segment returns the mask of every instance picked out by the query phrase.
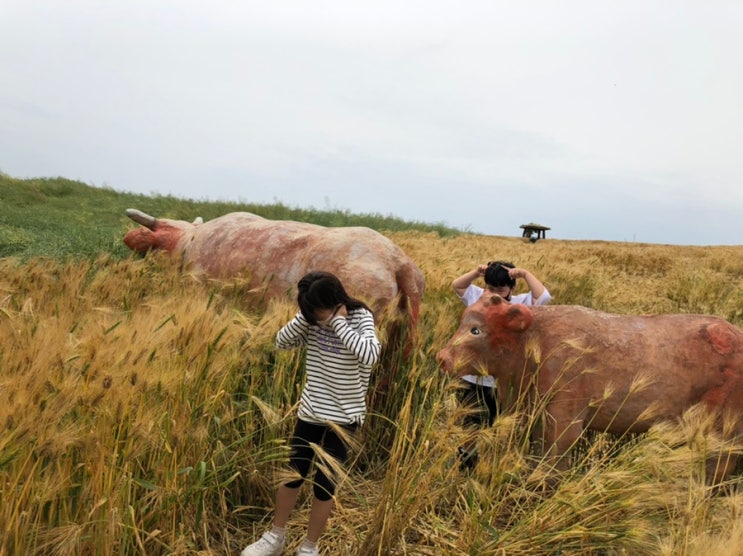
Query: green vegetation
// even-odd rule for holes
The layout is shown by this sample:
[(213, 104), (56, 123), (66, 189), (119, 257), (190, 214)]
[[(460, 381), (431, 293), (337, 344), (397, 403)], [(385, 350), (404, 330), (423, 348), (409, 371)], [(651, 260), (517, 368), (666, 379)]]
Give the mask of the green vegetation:
[(3, 209), (0, 213), (0, 257), (13, 255), (26, 258), (37, 256), (54, 257), (81, 256), (92, 258), (103, 252), (119, 257), (127, 256), (128, 251), (121, 241), (126, 230), (136, 225), (124, 215), (127, 208), (137, 208), (154, 216), (191, 221), (198, 216), (208, 220), (229, 212), (246, 211), (271, 219), (305, 221), (327, 226), (366, 226), (379, 231), (415, 230), (436, 233), (442, 237), (459, 233), (441, 224), (428, 224), (420, 222), (409, 222), (395, 217), (376, 214), (353, 214), (347, 211), (291, 208), (279, 203), (267, 205), (190, 200), (167, 196), (148, 196), (119, 192), (106, 188), (99, 188), (62, 178), (16, 179), (0, 174), (0, 199)]
[[(286, 439), (292, 428), (302, 380), (302, 354), (274, 349), (275, 332), (295, 312), (294, 299), (264, 299), (260, 293), (180, 274), (168, 258), (132, 256), (120, 241), (131, 224), (123, 212), (129, 206), (172, 218), (212, 217), (248, 206), (210, 205), (174, 199), (128, 196), (64, 180), (1, 180), (0, 243), (6, 256), (0, 259), (0, 556), (56, 555), (236, 555), (268, 525), (276, 486), (285, 471)], [(355, 555), (719, 555), (743, 554), (743, 477), (738, 473), (718, 488), (706, 486), (701, 469), (715, 437), (704, 433), (710, 425), (692, 410), (681, 423), (661, 424), (646, 435), (619, 439), (595, 433), (580, 443), (574, 466), (551, 488), (548, 468), (529, 454), (526, 431), (542, 418), (537, 409), (499, 417), (492, 428), (477, 433), (481, 461), (472, 473), (460, 472), (454, 452), (468, 434), (458, 426), (460, 414), (451, 382), (439, 369), (434, 357), (456, 328), (463, 307), (449, 288), (451, 280), (483, 260), (508, 259), (536, 272), (557, 299), (619, 313), (706, 312), (743, 326), (743, 246), (698, 248), (599, 242), (580, 242), (480, 236), (435, 229), (400, 229), (384, 232), (419, 264), (427, 280), (416, 344), (410, 361), (391, 359), (375, 374), (371, 411), (321, 547), (322, 554)], [(301, 504), (288, 527), (289, 553), (302, 538), (309, 509)], [(395, 374), (384, 389), (379, 380), (390, 372)]]

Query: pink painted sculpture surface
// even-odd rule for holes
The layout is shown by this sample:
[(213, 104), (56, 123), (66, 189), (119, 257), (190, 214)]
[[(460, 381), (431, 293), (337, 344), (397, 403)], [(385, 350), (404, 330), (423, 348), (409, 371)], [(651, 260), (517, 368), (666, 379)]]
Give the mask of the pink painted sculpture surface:
[(123, 241), (132, 250), (142, 253), (152, 250), (163, 250), (182, 258), (184, 268), (215, 278), (229, 278), (243, 276), (249, 279), (249, 288), (264, 291), (268, 296), (287, 295), (296, 296), (296, 284), (304, 274), (312, 270), (330, 271), (340, 278), (350, 295), (365, 300), (377, 314), (393, 303), (408, 314), (413, 327), (417, 324), (421, 297), (425, 287), (422, 272), (401, 248), (380, 233), (364, 227), (324, 227), (307, 223), (269, 220), (247, 212), (233, 212), (203, 223), (198, 219), (192, 223), (184, 221), (153, 217), (135, 209), (127, 209), (127, 215), (142, 226), (127, 233)]
[[(509, 304), (497, 296), (485, 296), (464, 311), (459, 328), (437, 356), (442, 368), (452, 375), (485, 373), (496, 377), (502, 404), (509, 408), (519, 394), (525, 394), (531, 402), (543, 401), (547, 415), (543, 441), (546, 453), (564, 468), (566, 453), (585, 428), (616, 433), (647, 431), (652, 424), (664, 419), (678, 419), (687, 408), (700, 404), (730, 426), (728, 438), (743, 441), (743, 331), (719, 317), (687, 314), (629, 316), (609, 314), (582, 307), (553, 305), (536, 307)], [(708, 476), (719, 480), (736, 465), (734, 460), (708, 464)]]

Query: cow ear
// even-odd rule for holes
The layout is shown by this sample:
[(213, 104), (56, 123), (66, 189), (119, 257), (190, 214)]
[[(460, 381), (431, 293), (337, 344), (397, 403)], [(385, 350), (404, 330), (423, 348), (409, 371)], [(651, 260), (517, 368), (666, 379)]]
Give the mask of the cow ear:
[(509, 308), (505, 316), (505, 327), (509, 330), (517, 332), (524, 331), (531, 325), (533, 318), (533, 313), (527, 306), (520, 304), (512, 304)]

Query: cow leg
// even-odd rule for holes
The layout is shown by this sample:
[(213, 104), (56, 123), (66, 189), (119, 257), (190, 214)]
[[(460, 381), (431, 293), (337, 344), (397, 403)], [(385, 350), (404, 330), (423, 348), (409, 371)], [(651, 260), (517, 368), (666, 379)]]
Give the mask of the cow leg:
[(551, 403), (547, 410), (546, 420), (543, 433), (545, 454), (547, 460), (552, 462), (557, 469), (564, 470), (569, 467), (569, 459), (567, 455), (580, 437), (584, 429), (584, 416), (576, 416), (576, 412), (567, 405)]
[(743, 422), (729, 409), (723, 412), (718, 418), (719, 430), (725, 440), (719, 452), (708, 459), (706, 463), (706, 480), (708, 484), (720, 484), (727, 476), (735, 471), (739, 458), (739, 456), (733, 452), (739, 448), (743, 439)]
[(719, 484), (731, 473), (735, 470), (738, 460), (738, 456), (728, 453), (723, 452), (716, 457), (708, 459), (706, 466), (706, 482), (709, 484)]

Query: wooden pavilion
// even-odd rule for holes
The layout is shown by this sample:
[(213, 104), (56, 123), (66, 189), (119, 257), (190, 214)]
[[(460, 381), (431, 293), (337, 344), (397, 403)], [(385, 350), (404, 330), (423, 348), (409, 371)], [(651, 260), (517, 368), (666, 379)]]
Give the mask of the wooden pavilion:
[(522, 237), (527, 238), (531, 241), (535, 242), (539, 239), (546, 239), (546, 231), (552, 228), (533, 223), (519, 225), (523, 230)]

